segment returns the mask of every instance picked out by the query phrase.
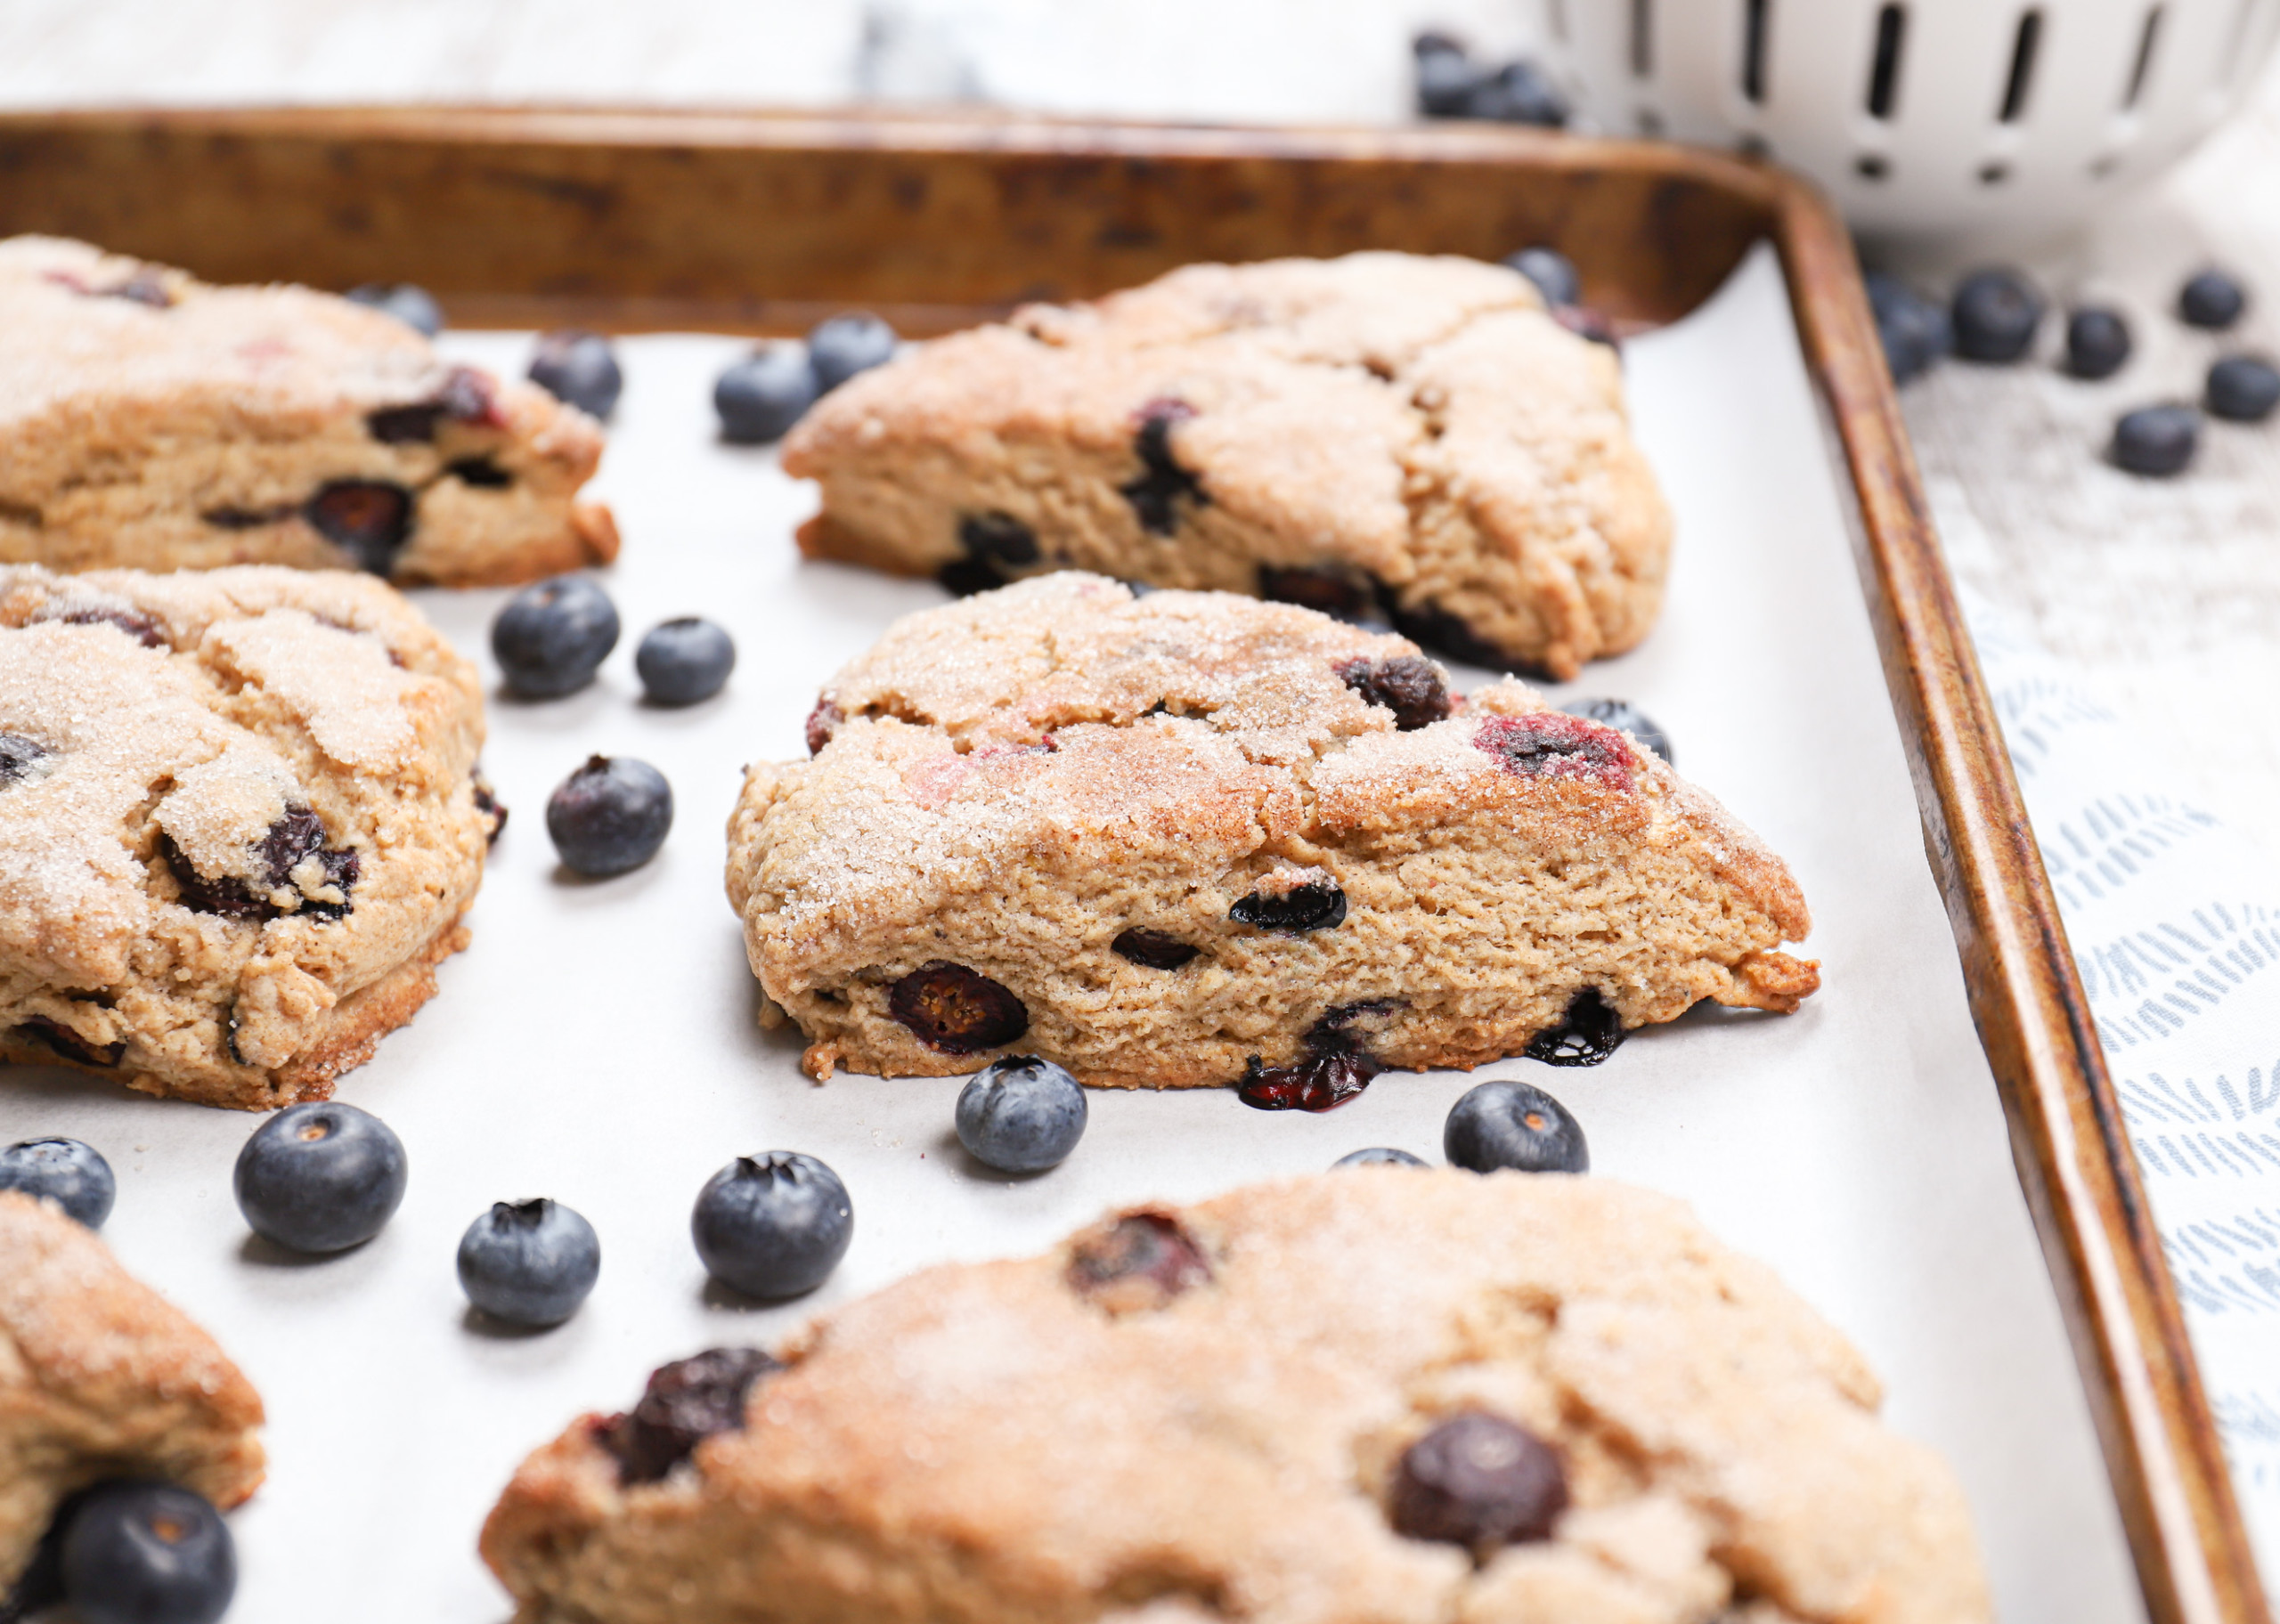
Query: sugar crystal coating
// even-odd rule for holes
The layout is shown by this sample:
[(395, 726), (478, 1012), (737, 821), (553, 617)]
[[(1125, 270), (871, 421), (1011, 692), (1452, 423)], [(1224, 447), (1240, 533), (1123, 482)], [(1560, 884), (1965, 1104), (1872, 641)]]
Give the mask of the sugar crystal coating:
[[(1228, 595), (1150, 591), (1063, 572), (908, 618), (825, 686), (810, 724), (808, 761), (753, 765), (731, 824), (729, 888), (767, 997), (806, 1032), (816, 1076), (841, 1063), (888, 1075), (949, 1075), (1017, 1042), (1095, 1086), (1250, 1086), (1258, 1104), (1335, 1104), (1379, 1071), (1495, 1059), (1564, 1024), (1579, 987), (1610, 988), (1616, 1030), (1672, 1017), (1699, 998), (1788, 1010), (1816, 984), (1812, 968), (1774, 950), (1811, 922), (1787, 871), (1731, 818), (1615, 728), (1551, 710), (1519, 684), (1494, 684), (1459, 702), (1413, 645), (1299, 608)], [(1369, 1009), (1362, 1044), (1324, 1049), (1334, 1012)]]

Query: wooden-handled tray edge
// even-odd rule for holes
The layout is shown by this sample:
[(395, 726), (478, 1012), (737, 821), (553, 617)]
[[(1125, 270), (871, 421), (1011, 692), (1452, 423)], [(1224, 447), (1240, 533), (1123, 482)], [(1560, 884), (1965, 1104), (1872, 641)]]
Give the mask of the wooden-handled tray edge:
[(1830, 208), (1805, 183), (1782, 178), (1776, 230), (1802, 336), (1855, 487), (1872, 612), (1890, 691), (1901, 715), (1931, 860), (1948, 905), (1976, 1025), (2003, 1098), (2016, 1165), (2064, 1312), (2152, 1617), (2161, 1624), (2271, 1620), (2174, 1287), (2072, 954), (1960, 608), (1945, 566), (1848, 237)]

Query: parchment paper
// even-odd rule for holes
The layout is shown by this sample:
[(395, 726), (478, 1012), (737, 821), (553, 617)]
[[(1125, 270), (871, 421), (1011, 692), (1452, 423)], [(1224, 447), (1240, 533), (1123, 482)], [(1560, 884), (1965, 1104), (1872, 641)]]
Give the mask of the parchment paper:
[[(409, 1147), (411, 1193), (389, 1230), (362, 1250), (325, 1262), (290, 1261), (251, 1240), (231, 1199), (230, 1167), (256, 1118), (142, 1097), (44, 1068), (0, 1076), (0, 1142), (43, 1133), (86, 1138), (112, 1159), (122, 1188), (107, 1236), (129, 1266), (201, 1319), (254, 1378), (270, 1408), (271, 1481), (234, 1522), (244, 1575), (234, 1624), (496, 1624), (510, 1609), (473, 1554), (478, 1523), (519, 1458), (584, 1410), (624, 1408), (653, 1365), (725, 1341), (776, 1339), (805, 1315), (935, 1262), (1034, 1251), (1114, 1202), (1200, 1197), (1383, 1142), (1437, 1159), (1447, 1106), (1483, 1076), (1523, 1075), (1565, 1099), (1588, 1131), (1595, 1173), (1682, 1194), (1731, 1242), (1764, 1258), (1861, 1344), (1887, 1380), (1893, 1423), (1946, 1452), (1969, 1491), (2005, 1617), (2090, 1624), (2142, 1617), (2074, 1370), (2011, 1165), (1996, 1094), (1973, 1033), (1777, 269), (1763, 249), (1707, 308), (1627, 350), (1635, 422), (1680, 518), (1670, 604), (1647, 646), (1568, 690), (1631, 696), (1667, 727), (1681, 769), (1724, 800), (1788, 858), (1813, 908), (1826, 989), (1790, 1019), (1703, 1012), (1639, 1035), (1592, 1071), (1507, 1060), (1470, 1076), (1392, 1074), (1328, 1116), (1250, 1111), (1227, 1092), (1095, 1095), (1086, 1141), (1054, 1173), (1012, 1182), (966, 1160), (949, 1130), (958, 1079), (806, 1081), (794, 1039), (757, 1030), (755, 991), (721, 888), (722, 830), (746, 759), (802, 753), (802, 724), (821, 681), (901, 613), (943, 601), (936, 586), (798, 562), (788, 534), (813, 501), (764, 451), (715, 443), (709, 389), (737, 341), (672, 336), (623, 341), (628, 383), (600, 483), (626, 533), (624, 561), (607, 576), (628, 632), (594, 688), (544, 705), (494, 698), (487, 767), (513, 815), (472, 916), (473, 948), (442, 969), (440, 995), (338, 1092), (390, 1122)], [(688, 1209), (704, 1179), (733, 1157), (775, 1147), (818, 1154), (847, 1180), (858, 1212), (854, 1246), (833, 1280), (801, 1304), (759, 1309), (711, 1293), (688, 1238)], [(602, 1280), (578, 1318), (543, 1335), (498, 1335), (470, 1322), (452, 1271), (458, 1236), (493, 1200), (542, 1194), (578, 1207), (603, 1238)], [(650, 759), (674, 784), (678, 822), (661, 857), (629, 877), (588, 884), (560, 874), (542, 824), (548, 791), (592, 751)], [(631, 646), (657, 620), (695, 612), (731, 629), (742, 660), (726, 695), (685, 712), (642, 705)], [(419, 593), (423, 608), (488, 671), (487, 626), (504, 593)], [(452, 353), (518, 372), (526, 336), (448, 335)]]

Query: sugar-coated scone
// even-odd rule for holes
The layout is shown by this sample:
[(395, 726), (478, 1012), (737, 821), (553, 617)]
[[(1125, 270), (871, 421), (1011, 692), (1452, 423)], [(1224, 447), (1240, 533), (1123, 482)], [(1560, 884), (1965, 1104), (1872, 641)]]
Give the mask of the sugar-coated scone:
[(481, 1548), (531, 1624), (967, 1624), (1109, 1619), (1136, 1624), (1981, 1624), (1991, 1616), (1963, 1497), (1939, 1458), (1878, 1423), (1879, 1385), (1855, 1350), (1763, 1267), (1726, 1249), (1673, 1199), (1589, 1178), (1372, 1166), (1256, 1186), (1188, 1207), (1130, 1210), (1030, 1261), (937, 1267), (823, 1317), (776, 1359), (725, 1349), (662, 1368), (630, 1415), (588, 1415), (525, 1460), (489, 1518)]
[(1622, 1028), (1671, 1019), (1701, 999), (1786, 1012), (1818, 986), (1817, 969), (1777, 950), (1809, 930), (1806, 905), (1782, 863), (1716, 804), (1624, 734), (1550, 710), (1527, 687), (1504, 680), (1459, 702), (1413, 645), (1298, 607), (1217, 593), (1148, 592), (1070, 571), (909, 616), (829, 682), (809, 727), (811, 761), (753, 765), (729, 826), (728, 889), (764, 992), (810, 1038), (810, 1069), (931, 1076), (971, 1071), (998, 1052), (1039, 1053), (1096, 1086), (1251, 1086), (1331, 1104), (1384, 1067), (1472, 1067), (1569, 1027)]
[(592, 420), (538, 388), (444, 361), (423, 336), (393, 317), (304, 287), (209, 287), (186, 274), (59, 239), (26, 236), (0, 240), (0, 559), (69, 570), (119, 567), (166, 570), (255, 564), (370, 570), (402, 583), (499, 584), (534, 580), (615, 557), (617, 535), (607, 508), (574, 499), (600, 458), (602, 436)]
[(502, 816), (475, 771), (484, 726), (476, 674), (395, 589), (364, 574), (252, 567), (163, 575), (114, 571), (63, 576), (33, 566), (0, 566), (0, 1060), (81, 1067), (148, 1092), (248, 1109), (321, 1097), (435, 992), (435, 965), (466, 942), (460, 918), (480, 883), (487, 841)]
[(247, 1498), (264, 1478), (265, 1454), (256, 1432), (264, 1420), (261, 1401), (248, 1382), (200, 1328), (122, 1269), (102, 1241), (52, 1205), (0, 1190), (0, 1613), (65, 1498), (101, 1480), (142, 1477), (177, 1482), (225, 1508)]
[(1571, 678), (1584, 662), (1633, 647), (1654, 623), (1662, 598), (1672, 521), (1649, 467), (1629, 434), (1616, 353), (1563, 328), (1519, 272), (1470, 259), (1371, 251), (1335, 259), (1191, 265), (1141, 288), (1076, 307), (1033, 306), (995, 324), (918, 346), (829, 394), (786, 441), (783, 467), (821, 483), (822, 510), (800, 535), (809, 554), (940, 578), (961, 591), (1044, 570), (1073, 567), (1159, 586), (1250, 592), (1350, 614), (1387, 613), (1405, 634), (1456, 658)]

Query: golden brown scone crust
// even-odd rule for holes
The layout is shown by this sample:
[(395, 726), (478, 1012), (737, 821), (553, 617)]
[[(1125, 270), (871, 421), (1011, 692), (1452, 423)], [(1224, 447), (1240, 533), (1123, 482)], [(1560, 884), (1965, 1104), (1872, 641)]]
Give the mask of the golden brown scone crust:
[[(186, 274), (62, 240), (26, 236), (0, 240), (0, 560), (73, 570), (118, 567), (165, 570), (269, 563), (308, 568), (377, 567), (401, 584), (507, 585), (614, 559), (618, 540), (607, 509), (574, 499), (598, 464), (603, 440), (594, 421), (533, 386), (446, 364), (420, 334), (389, 315), (300, 287), (209, 287)], [(407, 532), (385, 558), (360, 556), (310, 522), (311, 499), (334, 481), (379, 482), (401, 488), (413, 501)]]
[[(1372, 1167), (1256, 1186), (1173, 1214), (1212, 1273), (1174, 1296), (1117, 1303), (1072, 1287), (1073, 1242), (1027, 1262), (939, 1267), (824, 1317), (748, 1394), (742, 1431), (713, 1435), (660, 1482), (626, 1485), (590, 1415), (525, 1462), (486, 1523), (482, 1550), (533, 1624), (1033, 1624), (1105, 1618), (1142, 1624), (1706, 1624), (1738, 1603), (1754, 1624), (1979, 1624), (1991, 1616), (1962, 1495), (1936, 1456), (1878, 1425), (1879, 1385), (1853, 1349), (1762, 1266), (1724, 1248), (1673, 1199), (1589, 1178)], [(1488, 1409), (1533, 1431), (1562, 1456), (1570, 1504), (1546, 1540), (1507, 1546), (1477, 1567), (1462, 1548), (1394, 1533), (1384, 1504), (1401, 1452), (1437, 1421), (1465, 1409)]]
[[(1012, 320), (930, 343), (833, 391), (786, 438), (782, 466), (822, 485), (823, 509), (800, 538), (809, 553), (916, 574), (971, 565), (972, 539), (1010, 519), (1030, 539), (992, 553), (1001, 577), (1068, 566), (1161, 586), (1231, 590), (1364, 610), (1380, 598), (1404, 632), (1460, 657), (1571, 678), (1584, 662), (1634, 646), (1659, 613), (1672, 523), (1627, 426), (1616, 356), (1560, 327), (1524, 276), (1479, 261), (1377, 252), (1234, 266), (1200, 264), (1087, 305), (1025, 308)], [(1163, 418), (1152, 445), (1142, 426)]]
[[(337, 1074), (368, 1059), (379, 1036), (409, 1019), (435, 988), (434, 966), (467, 941), (460, 918), (475, 897), (496, 814), (479, 799), (475, 768), (484, 727), (476, 674), (397, 592), (366, 574), (254, 567), (163, 575), (110, 571), (67, 576), (28, 566), (0, 566), (0, 749), (17, 763), (0, 762), (0, 1060), (70, 1064), (153, 1093), (254, 1109), (327, 1096)], [(347, 852), (356, 873), (338, 883)]]
[[(1814, 966), (1778, 951), (1811, 928), (1804, 899), (1781, 861), (1708, 797), (1625, 735), (1569, 718), (1550, 723), (1600, 756), (1605, 770), (1520, 771), (1497, 747), (1549, 714), (1535, 693), (1510, 680), (1478, 692), (1445, 719), (1405, 732), (1340, 674), (1352, 665), (1418, 659), (1416, 646), (1298, 608), (1223, 594), (1150, 593), (1070, 571), (908, 617), (826, 686), (810, 731), (812, 761), (753, 765), (729, 826), (728, 890), (765, 993), (810, 1037), (810, 1069), (940, 1076), (973, 1070), (1000, 1051), (1045, 1054), (1096, 1086), (1219, 1086), (1316, 1056), (1331, 1034), (1386, 1067), (1467, 1067), (1517, 1052), (1593, 991), (1630, 1027), (1673, 1019), (1699, 1000), (1787, 1011), (1819, 984)], [(965, 967), (1008, 988), (1027, 1013), (1023, 1033), (987, 1048), (943, 1049), (895, 1015), (896, 983), (938, 961)], [(1299, 933), (1243, 925), (1232, 912), (1246, 895), (1312, 881), (1335, 884), (1346, 901), (1342, 922)], [(1197, 950), (1176, 970), (1135, 962), (1116, 944), (1136, 930)]]
[(262, 1403), (251, 1385), (202, 1329), (121, 1268), (101, 1240), (51, 1204), (0, 1190), (0, 1601), (21, 1576), (59, 1504), (69, 1494), (107, 1478), (154, 1477), (183, 1484), (224, 1509), (247, 1498), (264, 1478), (265, 1454), (255, 1431), (264, 1423)]

